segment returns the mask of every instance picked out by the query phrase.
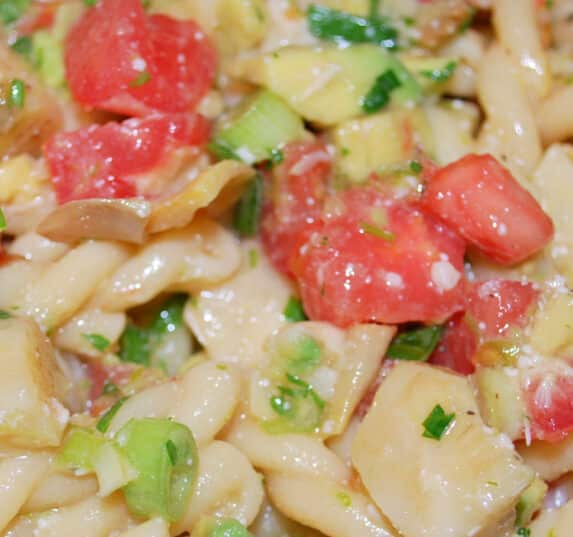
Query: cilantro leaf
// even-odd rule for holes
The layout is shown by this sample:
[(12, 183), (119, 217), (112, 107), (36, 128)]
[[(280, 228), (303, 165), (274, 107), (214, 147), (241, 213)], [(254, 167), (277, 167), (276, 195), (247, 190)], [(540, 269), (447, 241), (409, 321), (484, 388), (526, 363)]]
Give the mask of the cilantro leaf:
[(444, 410), (440, 405), (436, 405), (422, 424), (424, 428), (424, 432), (422, 436), (428, 438), (436, 440), (440, 440), (453, 420), (455, 419), (455, 413), (446, 414)]

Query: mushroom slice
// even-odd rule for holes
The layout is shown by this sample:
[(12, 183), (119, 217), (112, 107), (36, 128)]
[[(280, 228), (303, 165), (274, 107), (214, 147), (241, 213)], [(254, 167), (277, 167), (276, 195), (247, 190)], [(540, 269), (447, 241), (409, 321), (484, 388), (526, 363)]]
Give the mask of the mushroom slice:
[(187, 226), (193, 219), (198, 210), (209, 206), (218, 214), (233, 204), (240, 196), (247, 181), (253, 177), (255, 173), (251, 167), (233, 160), (225, 160), (213, 165), (208, 168), (178, 193), (170, 197), (154, 203), (148, 227), (149, 233), (154, 233)]
[(145, 200), (127, 199), (89, 199), (69, 202), (58, 207), (52, 212), (38, 225), (37, 232), (42, 235), (54, 241), (72, 243), (85, 239), (115, 240), (139, 244), (143, 243), (147, 236), (145, 227), (148, 223), (151, 212), (151, 204)]

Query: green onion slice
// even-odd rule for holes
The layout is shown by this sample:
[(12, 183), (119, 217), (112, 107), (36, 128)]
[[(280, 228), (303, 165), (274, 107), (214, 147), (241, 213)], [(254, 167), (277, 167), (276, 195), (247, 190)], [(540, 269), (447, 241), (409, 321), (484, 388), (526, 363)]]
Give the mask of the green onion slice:
[(424, 432), (422, 436), (436, 440), (440, 440), (448, 428), (451, 423), (455, 418), (455, 414), (453, 413), (447, 415), (441, 405), (436, 405), (428, 416), (423, 422)]
[(402, 360), (419, 361), (426, 361), (432, 353), (440, 341), (443, 331), (443, 326), (439, 325), (427, 326), (417, 327), (403, 332), (394, 338), (389, 347), (386, 354), (389, 358)]
[(364, 98), (362, 105), (362, 108), (365, 113), (370, 114), (377, 112), (388, 104), (390, 100), (391, 92), (403, 85), (393, 69), (388, 69), (376, 79), (372, 87)]
[(149, 518), (159, 516), (171, 522), (182, 518), (197, 477), (198, 461), (198, 452), (192, 433), (185, 425), (166, 419), (145, 418), (130, 420), (116, 435), (117, 444), (123, 449), (129, 462), (138, 473), (138, 477), (126, 485), (123, 489), (127, 504), (131, 512), (135, 515)]
[(299, 299), (291, 296), (288, 301), (283, 312), (285, 319), (289, 322), (299, 322), (308, 320), (303, 308), (302, 303)]
[(102, 433), (104, 433), (108, 430), (112, 420), (128, 398), (129, 397), (123, 397), (117, 401), (111, 408), (104, 413), (96, 425), (96, 429)]
[(88, 341), (95, 349), (102, 352), (109, 348), (111, 342), (104, 336), (100, 334), (92, 333), (94, 334), (89, 334), (85, 333), (87, 334), (82, 334), (82, 337)]
[(4, 214), (2, 209), (0, 207), (0, 231), (2, 231), (6, 229), (7, 227), (7, 222)]
[(76, 471), (89, 472), (94, 471), (94, 462), (100, 448), (106, 443), (106, 439), (95, 431), (87, 429), (73, 429), (68, 435), (56, 458), (56, 464), (63, 468)]
[(9, 85), (7, 103), (10, 108), (23, 108), (25, 101), (26, 92), (25, 83), (20, 79), (13, 79)]
[(233, 221), (234, 227), (241, 237), (247, 237), (255, 235), (258, 231), (263, 199), (263, 179), (261, 175), (257, 174), (240, 199), (236, 207)]

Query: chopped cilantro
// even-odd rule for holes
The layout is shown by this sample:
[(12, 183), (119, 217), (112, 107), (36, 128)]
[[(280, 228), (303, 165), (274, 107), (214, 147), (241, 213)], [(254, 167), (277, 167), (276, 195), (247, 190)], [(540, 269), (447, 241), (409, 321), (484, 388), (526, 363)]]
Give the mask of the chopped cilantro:
[(24, 106), (26, 93), (25, 85), (23, 81), (19, 79), (13, 79), (9, 85), (7, 103), (10, 108), (21, 108)]
[(0, 320), (4, 320), (9, 319), (13, 316), (10, 313), (4, 310), (0, 310)]
[(288, 322), (299, 322), (309, 320), (305, 313), (302, 304), (300, 300), (296, 298), (291, 296), (284, 309), (283, 314), (285, 318)]
[(458, 29), (458, 33), (463, 33), (469, 29), (473, 23), (475, 17), (476, 11), (473, 7), (470, 13), (466, 19), (459, 25)]
[(140, 87), (144, 85), (150, 81), (151, 79), (151, 75), (146, 71), (141, 71), (137, 76), (137, 77), (130, 82), (130, 86), (133, 87)]
[(362, 108), (365, 113), (370, 114), (377, 112), (389, 103), (391, 92), (401, 86), (401, 82), (396, 74), (392, 69), (388, 69), (376, 79), (372, 87), (364, 98), (362, 104)]
[(350, 495), (347, 493), (343, 491), (339, 491), (336, 495), (336, 497), (344, 507), (349, 507), (352, 505), (352, 501)]
[(420, 162), (419, 162), (415, 160), (411, 161), (409, 166), (410, 170), (411, 171), (416, 174), (419, 174), (422, 170), (423, 168)]
[(386, 241), (391, 242), (395, 240), (395, 235), (391, 231), (377, 227), (377, 226), (370, 224), (366, 222), (361, 222), (360, 227), (361, 231), (368, 234), (385, 240)]
[(445, 66), (441, 68), (437, 68), (429, 70), (424, 70), (420, 71), (421, 75), (435, 82), (441, 83), (445, 82), (450, 79), (453, 75), (457, 67), (457, 61), (449, 61)]
[(428, 438), (436, 440), (440, 440), (455, 417), (455, 413), (446, 414), (444, 410), (440, 405), (436, 405), (422, 424), (424, 428), (424, 432), (422, 436)]
[(169, 439), (166, 443), (165, 446), (169, 459), (170, 462), (172, 466), (175, 466), (177, 462), (177, 448), (173, 441)]
[(415, 361), (423, 361), (427, 360), (439, 342), (443, 332), (443, 327), (439, 325), (423, 326), (404, 331), (394, 338), (389, 347), (386, 354), (388, 358)]
[(6, 229), (7, 228), (7, 224), (5, 216), (2, 209), (0, 207), (0, 231), (2, 231)]
[(111, 395), (119, 393), (119, 388), (112, 381), (108, 380), (106, 380), (103, 387), (102, 391), (102, 395)]
[(282, 150), (278, 149), (272, 149), (270, 153), (270, 161), (273, 166), (275, 166), (281, 164), (284, 160), (284, 153)]
[(21, 36), (17, 38), (15, 42), (11, 46), (12, 50), (26, 57), (30, 57), (33, 47), (32, 38), (27, 35), (25, 36)]
[(257, 174), (242, 196), (237, 205), (234, 216), (234, 227), (241, 237), (254, 236), (258, 231), (260, 216), (262, 208), (263, 188), (263, 180), (261, 175)]
[(96, 429), (102, 433), (104, 433), (108, 430), (112, 420), (128, 398), (127, 397), (123, 397), (116, 402), (110, 409), (105, 412), (96, 425)]
[(397, 48), (398, 32), (390, 23), (388, 19), (376, 16), (371, 16), (367, 18), (353, 15), (323, 6), (311, 5), (307, 12), (307, 20), (310, 32), (314, 36), (320, 39), (340, 43), (373, 43), (391, 50)]
[(517, 529), (517, 532), (516, 532), (519, 537), (530, 537), (531, 533), (531, 531), (529, 528), (521, 527)]
[(120, 339), (120, 347), (119, 356), (122, 361), (140, 364), (146, 366), (150, 365), (149, 335), (147, 330), (130, 323), (126, 327)]
[(93, 333), (91, 334), (85, 333), (81, 335), (85, 339), (97, 350), (102, 352), (106, 350), (110, 346), (111, 342), (104, 336), (100, 334)]
[(0, 3), (0, 18), (5, 25), (10, 24), (20, 19), (25, 12), (29, 6), (31, 0), (2, 0)]

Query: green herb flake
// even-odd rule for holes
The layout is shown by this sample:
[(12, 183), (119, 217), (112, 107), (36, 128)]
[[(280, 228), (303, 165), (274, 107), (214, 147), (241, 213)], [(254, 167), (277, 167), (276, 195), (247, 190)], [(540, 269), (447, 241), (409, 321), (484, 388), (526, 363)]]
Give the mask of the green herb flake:
[(226, 364), (222, 363), (218, 363), (216, 366), (216, 368), (220, 370), (225, 371), (229, 368), (228, 367)]
[(423, 437), (436, 440), (440, 440), (452, 422), (456, 418), (454, 413), (448, 414), (447, 415), (441, 405), (436, 405), (422, 424), (424, 429)]
[(21, 36), (17, 38), (15, 42), (11, 46), (12, 50), (24, 56), (30, 58), (33, 48), (32, 38), (27, 35), (25, 36)]
[(346, 147), (342, 147), (340, 150), (340, 152), (341, 156), (345, 157), (350, 155), (351, 153), (350, 149)]
[(420, 162), (413, 160), (412, 162), (411, 160), (409, 167), (410, 171), (414, 173), (415, 174), (419, 174), (422, 170), (423, 168)]
[(439, 325), (423, 326), (404, 331), (394, 338), (387, 351), (386, 356), (393, 359), (415, 361), (426, 361), (435, 349), (441, 338), (443, 331), (443, 326)]
[(0, 320), (4, 320), (12, 318), (12, 315), (8, 312), (4, 310), (0, 310)]
[(166, 443), (165, 446), (171, 465), (174, 466), (177, 464), (177, 448), (173, 441), (169, 439)]
[(256, 235), (259, 227), (259, 222), (262, 208), (263, 194), (263, 180), (261, 175), (257, 174), (246, 190), (236, 206), (233, 223), (235, 229), (241, 237), (248, 237)]
[(0, 232), (5, 230), (7, 227), (7, 222), (4, 214), (2, 209), (0, 207)]
[(546, 0), (545, 5), (546, 9), (550, 10), (551, 9), (554, 7), (554, 0)]
[(466, 19), (459, 25), (458, 29), (458, 33), (464, 33), (472, 26), (477, 10), (473, 7), (470, 13)]
[(189, 295), (183, 293), (179, 293), (173, 295), (163, 303), (151, 324), (149, 329), (152, 335), (156, 337), (160, 337), (167, 333), (173, 332), (183, 324), (183, 311)]
[(486, 481), (486, 484), (490, 486), (495, 486), (495, 487), (499, 486), (499, 483), (495, 481)]
[(362, 104), (362, 108), (365, 113), (370, 114), (377, 112), (388, 104), (390, 100), (391, 92), (401, 86), (401, 82), (393, 69), (388, 69), (376, 79), (372, 87), (364, 98)]
[(517, 532), (516, 532), (519, 537), (530, 537), (531, 533), (531, 531), (529, 528), (521, 527), (517, 529)]
[(259, 262), (259, 253), (257, 249), (255, 248), (251, 248), (248, 253), (249, 261), (249, 267), (253, 269), (257, 267)]
[(283, 311), (283, 315), (288, 322), (299, 322), (309, 320), (305, 313), (301, 301), (295, 297), (291, 296), (289, 299), (285, 308)]
[(443, 67), (430, 70), (424, 70), (420, 72), (421, 75), (433, 81), (438, 83), (442, 83), (448, 81), (453, 75), (458, 65), (456, 61), (450, 61)]
[(129, 85), (132, 87), (140, 87), (144, 85), (150, 81), (151, 80), (151, 76), (147, 71), (143, 71), (138, 74), (136, 78), (131, 81)]
[(98, 0), (83, 0), (84, 5), (85, 5), (88, 7), (94, 7), (97, 3)]
[(272, 166), (276, 166), (284, 162), (284, 152), (280, 149), (272, 149), (270, 153), (270, 161), (272, 165)]
[(120, 391), (116, 384), (109, 380), (106, 380), (103, 387), (102, 391), (102, 395), (114, 395), (119, 393)]
[(388, 242), (391, 242), (395, 240), (395, 235), (390, 231), (365, 222), (360, 222), (360, 230), (364, 233), (380, 238)]
[(390, 50), (396, 49), (398, 45), (398, 31), (392, 26), (387, 18), (377, 17), (377, 9), (371, 12), (371, 16), (367, 18), (353, 15), (337, 10), (312, 4), (307, 11), (307, 20), (310, 32), (314, 36), (325, 41), (333, 41), (340, 44), (355, 43), (373, 43)]
[(96, 425), (96, 429), (102, 433), (106, 433), (110, 426), (111, 422), (117, 413), (121, 408), (128, 398), (124, 397), (117, 401), (111, 408), (104, 413)]
[(320, 364), (322, 359), (322, 350), (320, 344), (313, 338), (307, 335), (301, 335), (290, 348), (288, 357), (287, 372), (295, 377), (313, 372)]
[(108, 349), (111, 343), (106, 337), (100, 334), (94, 333), (88, 334), (90, 333), (86, 333), (81, 336), (90, 343), (92, 347), (99, 351), (103, 352)]
[(336, 497), (341, 504), (345, 507), (349, 507), (352, 505), (352, 501), (350, 495), (347, 493), (343, 491), (339, 491), (338, 493), (337, 491)]
[(26, 92), (25, 83), (20, 79), (15, 79), (10, 82), (9, 86), (8, 91), (7, 103), (10, 108), (23, 108), (25, 101)]
[(148, 366), (150, 365), (151, 353), (149, 342), (149, 334), (147, 330), (140, 328), (135, 325), (130, 323), (126, 327), (120, 339), (120, 347), (119, 356), (122, 361)]
[(0, 19), (3, 23), (7, 25), (15, 22), (20, 19), (30, 5), (30, 0), (2, 0), (0, 3)]

